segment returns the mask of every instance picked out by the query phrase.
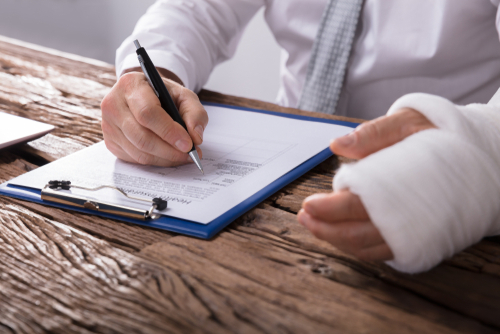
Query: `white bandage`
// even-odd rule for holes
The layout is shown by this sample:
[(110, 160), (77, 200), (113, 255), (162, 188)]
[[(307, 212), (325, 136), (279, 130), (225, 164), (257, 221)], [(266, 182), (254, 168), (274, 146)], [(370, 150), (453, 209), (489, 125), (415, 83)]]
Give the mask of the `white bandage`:
[(495, 99), (487, 105), (476, 104), (460, 107), (443, 98), (426, 94), (409, 94), (396, 101), (387, 114), (396, 113), (400, 108), (407, 107), (417, 110), (427, 117), (438, 129), (425, 130), (410, 136), (399, 143), (377, 152), (355, 163), (342, 166), (334, 178), (334, 190), (348, 189), (359, 196), (372, 220), (393, 252), (394, 259), (386, 263), (402, 272), (415, 273), (430, 269), (446, 258), (477, 242), (486, 236), (500, 233), (500, 105), (494, 103)]

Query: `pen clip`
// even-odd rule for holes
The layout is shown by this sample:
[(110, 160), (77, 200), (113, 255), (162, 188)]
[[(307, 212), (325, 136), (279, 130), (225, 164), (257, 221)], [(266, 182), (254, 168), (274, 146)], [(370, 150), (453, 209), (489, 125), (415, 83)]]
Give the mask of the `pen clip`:
[(147, 70), (144, 64), (144, 61), (141, 55), (138, 55), (139, 62), (144, 74), (145, 74), (146, 78), (150, 85), (153, 90), (157, 96), (158, 97), (159, 97), (159, 93), (158, 92), (155, 88), (150, 78)]

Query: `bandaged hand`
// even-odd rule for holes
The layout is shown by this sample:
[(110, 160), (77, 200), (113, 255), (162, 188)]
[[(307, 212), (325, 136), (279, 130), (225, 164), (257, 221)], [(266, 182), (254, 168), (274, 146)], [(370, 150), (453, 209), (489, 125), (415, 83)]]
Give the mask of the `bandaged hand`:
[[(466, 106), (458, 106), (441, 97), (425, 94), (410, 94), (399, 99), (388, 112), (388, 116), (362, 126), (353, 134), (331, 143), (335, 153), (361, 159), (357, 163), (343, 165), (335, 175), (333, 195), (319, 195), (306, 199), (303, 210), (299, 215), (299, 220), (319, 237), (329, 241), (341, 249), (369, 260), (388, 260), (387, 264), (398, 270), (409, 273), (415, 273), (428, 270), (445, 259), (488, 236), (500, 234), (500, 94), (496, 94), (489, 104), (474, 104)], [(355, 199), (344, 204), (347, 212), (356, 212), (360, 218), (342, 220), (346, 222), (364, 221), (365, 234), (351, 226), (351, 233), (339, 228), (334, 238), (324, 230), (338, 223), (332, 216), (318, 218), (314, 212), (321, 196), (331, 196), (330, 205), (339, 199), (341, 193), (350, 193), (358, 197), (360, 205), (354, 205)], [(366, 140), (360, 135), (374, 123), (399, 118), (407, 118), (411, 114), (419, 119), (396, 127), (392, 124), (393, 131), (383, 132), (381, 126), (371, 129), (373, 135)], [(359, 215), (361, 207), (366, 211), (366, 216)], [(341, 245), (338, 240), (343, 236), (347, 238)], [(390, 249), (390, 253), (383, 250), (385, 244)], [(407, 109), (419, 110), (411, 113)]]
[[(348, 190), (343, 190), (338, 192), (323, 194), (316, 194), (307, 198), (303, 203), (303, 207), (298, 214), (298, 221), (306, 227), (318, 238), (329, 242), (341, 250), (367, 261), (378, 261), (391, 260), (393, 255), (391, 250), (371, 220), (359, 197)], [(330, 149), (337, 154), (354, 159), (362, 159), (373, 153), (390, 146), (417, 132), (434, 127), (432, 123), (418, 111), (408, 108), (403, 108), (400, 112), (390, 116), (384, 116), (362, 124), (353, 132), (331, 142)]]

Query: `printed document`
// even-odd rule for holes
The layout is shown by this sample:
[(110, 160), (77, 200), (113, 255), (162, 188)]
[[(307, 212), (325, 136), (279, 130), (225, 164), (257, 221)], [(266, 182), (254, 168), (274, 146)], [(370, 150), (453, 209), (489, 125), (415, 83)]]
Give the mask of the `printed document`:
[[(200, 147), (203, 152), (202, 164), (205, 172), (204, 176), (194, 164), (170, 168), (147, 166), (129, 163), (119, 160), (107, 150), (104, 141), (14, 179), (9, 183), (41, 190), (49, 180), (70, 180), (72, 184), (87, 187), (106, 185), (118, 187), (130, 195), (147, 198), (159, 197), (168, 200), (168, 209), (158, 213), (203, 224), (207, 224), (224, 213), (267, 186), (280, 177), (327, 148), (331, 139), (344, 135), (352, 131), (352, 128), (331, 124), (293, 119), (265, 114), (213, 106), (206, 106), (209, 122), (204, 134), (204, 142)], [(140, 208), (147, 208), (148, 204), (131, 200), (116, 191), (109, 189), (93, 192), (71, 189), (72, 193), (107, 202)]]

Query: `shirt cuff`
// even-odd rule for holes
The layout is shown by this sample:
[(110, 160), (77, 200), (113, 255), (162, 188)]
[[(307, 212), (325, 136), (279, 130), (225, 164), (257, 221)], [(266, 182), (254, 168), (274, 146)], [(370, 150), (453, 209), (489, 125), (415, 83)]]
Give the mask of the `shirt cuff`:
[[(181, 61), (176, 58), (176, 56), (168, 52), (152, 50), (147, 52), (156, 67), (166, 69), (177, 75), (182, 82), (186, 88), (193, 90), (192, 84), (189, 79), (187, 72)], [(125, 58), (121, 63), (117, 65), (116, 70), (117, 77), (120, 77), (127, 69), (139, 67), (140, 65), (136, 54), (128, 54)]]

